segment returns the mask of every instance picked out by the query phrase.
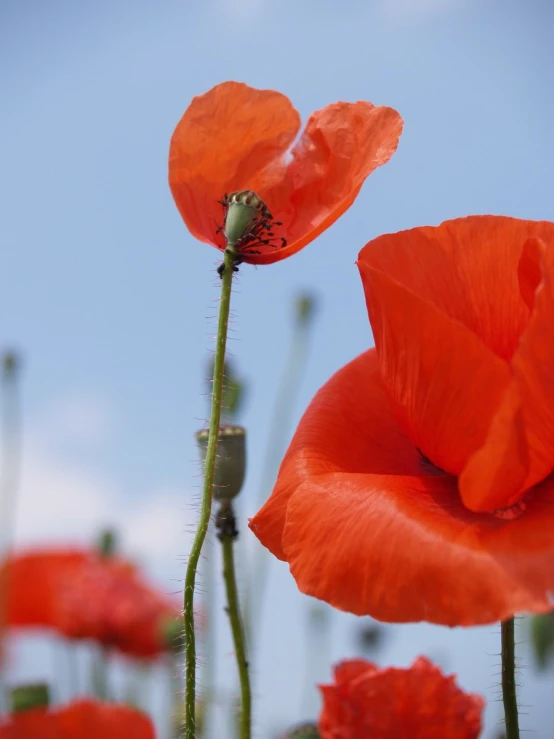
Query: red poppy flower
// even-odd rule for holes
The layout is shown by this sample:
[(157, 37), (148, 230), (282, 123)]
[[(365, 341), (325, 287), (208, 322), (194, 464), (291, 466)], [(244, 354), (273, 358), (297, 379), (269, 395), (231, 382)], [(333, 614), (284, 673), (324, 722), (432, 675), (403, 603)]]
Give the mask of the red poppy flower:
[(396, 149), (402, 128), (402, 120), (396, 111), (387, 107), (377, 107), (366, 101), (352, 103), (338, 102), (312, 114), (297, 142), (301, 124), (299, 115), (287, 97), (275, 91), (255, 89), (238, 82), (225, 82), (194, 99), (178, 124), (171, 140), (169, 159), (169, 183), (177, 206), (190, 232), (201, 241), (212, 244), (222, 251), (226, 246), (219, 228), (224, 220), (220, 202), (226, 194), (245, 189), (255, 191), (269, 209), (268, 228), (237, 246), (243, 261), (255, 264), (269, 264), (290, 256), (313, 240), (339, 218), (353, 203), (364, 181), (375, 169), (388, 161)]
[(116, 648), (125, 653), (141, 658), (154, 657), (166, 650), (167, 646), (164, 641), (164, 626), (179, 616), (178, 607), (145, 583), (136, 568), (130, 563), (118, 558), (107, 558), (94, 557), (68, 579), (59, 590), (56, 608), (57, 629), (68, 638), (81, 639), (93, 639), (107, 647)]
[(86, 699), (77, 701), (64, 707), (50, 711), (43, 709), (36, 709), (14, 714), (0, 725), (0, 739), (96, 739), (100, 736), (104, 739), (120, 739), (125, 736), (131, 739), (155, 739), (155, 733), (153, 725), (148, 716), (128, 706), (106, 703)]
[(359, 261), (376, 347), (345, 366), (316, 395), (300, 424), (284, 460), (273, 495), (250, 524), (254, 532), (275, 555), (287, 561), (300, 589), (341, 609), (387, 621), (428, 621), (452, 625), (486, 624), (521, 612), (549, 611), (554, 582), (554, 441), (554, 224), (479, 215), (378, 238), (361, 250)]
[(391, 667), (380, 670), (376, 665), (361, 659), (344, 661), (334, 669), (335, 684), (320, 686), (324, 704), (319, 721), (320, 739), (397, 739), (404, 736), (413, 739), (476, 739), (481, 731), (481, 714), (485, 701), (478, 695), (464, 693), (456, 684), (454, 675), (447, 677), (425, 657), (419, 657), (409, 669)]
[(42, 551), (13, 556), (3, 568), (3, 576), (8, 584), (8, 611), (7, 624), (11, 627), (50, 627), (71, 639), (93, 639), (104, 645), (138, 657), (154, 657), (167, 648), (164, 638), (164, 627), (179, 614), (178, 606), (145, 583), (134, 565), (118, 557), (101, 557), (96, 552), (74, 551)]

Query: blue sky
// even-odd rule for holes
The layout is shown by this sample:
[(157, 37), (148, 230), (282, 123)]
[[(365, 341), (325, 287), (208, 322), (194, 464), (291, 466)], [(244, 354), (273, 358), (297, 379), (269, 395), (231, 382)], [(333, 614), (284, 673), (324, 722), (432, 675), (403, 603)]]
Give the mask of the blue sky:
[[(127, 551), (142, 557), (166, 590), (178, 589), (200, 491), (193, 435), (207, 416), (203, 371), (214, 333), (218, 294), (216, 250), (192, 240), (180, 219), (167, 186), (167, 151), (172, 130), (193, 96), (228, 78), (287, 93), (304, 117), (333, 101), (365, 99), (398, 108), (406, 123), (397, 155), (369, 178), (354, 206), (338, 223), (296, 257), (270, 267), (242, 267), (233, 297), (233, 354), (250, 387), (243, 420), (249, 431), (249, 467), (243, 505), (252, 514), (267, 433), (267, 422), (291, 332), (292, 299), (301, 290), (315, 291), (320, 302), (309, 362), (294, 413), (297, 421), (315, 390), (338, 368), (372, 343), (355, 258), (362, 245), (377, 234), (478, 212), (554, 220), (554, 95), (554, 10), (549, 0), (351, 0), (347, 3), (310, 0), (107, 1), (36, 0), (14, 3), (0, 2), (0, 74), (3, 104), (0, 120), (0, 236), (1, 242), (0, 345), (19, 347), (24, 356), (25, 466), (18, 520), (18, 540), (87, 540), (102, 522), (118, 521)], [(267, 594), (267, 619), (257, 664), (256, 737), (317, 710), (316, 691), (302, 707), (305, 598), (299, 597), (285, 565), (273, 563)], [(394, 628), (378, 659), (406, 665), (420, 650), (442, 656), (466, 688), (485, 692), (490, 701), (497, 699), (498, 629), (457, 630), (406, 626)], [(522, 723), (541, 739), (552, 716), (550, 677), (537, 681), (525, 669), (526, 701), (535, 707)], [(353, 617), (335, 615), (328, 650), (332, 661), (355, 653)], [(221, 624), (218, 670), (224, 685), (232, 685), (233, 668), (225, 622)], [(501, 706), (493, 702), (487, 713), (487, 736), (494, 736)], [(27, 652), (22, 674), (33, 673)], [(248, 552), (257, 545), (245, 530)]]

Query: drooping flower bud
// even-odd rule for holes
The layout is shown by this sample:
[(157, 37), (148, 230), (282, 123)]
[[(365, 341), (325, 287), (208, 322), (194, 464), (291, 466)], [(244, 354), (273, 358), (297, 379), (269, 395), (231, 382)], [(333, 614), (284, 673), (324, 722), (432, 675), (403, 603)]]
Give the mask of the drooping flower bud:
[(261, 220), (267, 209), (264, 202), (256, 193), (250, 190), (242, 190), (233, 193), (226, 198), (226, 211), (224, 227), (224, 234), (229, 245), (234, 245), (252, 231), (257, 222)]
[(35, 684), (29, 684), (15, 687), (11, 691), (10, 697), (11, 701), (11, 712), (14, 713), (27, 711), (32, 709), (43, 708), (48, 708), (50, 700), (49, 687), (46, 683), (37, 683)]
[[(213, 490), (214, 499), (220, 501), (228, 501), (234, 498), (241, 490), (245, 476), (246, 458), (245, 438), (246, 432), (244, 428), (239, 426), (223, 425), (219, 430)], [(209, 435), (209, 429), (204, 429), (195, 434), (200, 451), (202, 461), (205, 462)]]

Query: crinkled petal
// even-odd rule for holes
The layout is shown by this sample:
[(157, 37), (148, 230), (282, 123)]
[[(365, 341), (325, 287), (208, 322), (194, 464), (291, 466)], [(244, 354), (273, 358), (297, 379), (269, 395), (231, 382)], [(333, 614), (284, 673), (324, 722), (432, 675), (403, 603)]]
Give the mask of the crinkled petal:
[(284, 222), (288, 246), (249, 257), (246, 261), (257, 264), (268, 264), (285, 258), (299, 251), (335, 222), (353, 203), (366, 179), (373, 171), (387, 162), (396, 151), (403, 124), (401, 117), (393, 108), (377, 106), (365, 101), (353, 103), (338, 102), (312, 114), (300, 139), (292, 151), (292, 158), (278, 186), (272, 190), (261, 188), (276, 219)]
[[(361, 665), (356, 665), (356, 676), (349, 678), (335, 674), (335, 684), (322, 686), (323, 707), (319, 720), (319, 727), (322, 739), (396, 739), (403, 736), (412, 739), (476, 739), (481, 731), (481, 714), (485, 701), (478, 695), (465, 693), (456, 685), (454, 676), (446, 677), (426, 658), (420, 657), (408, 669), (392, 667), (379, 669), (369, 662), (365, 673), (361, 671)], [(348, 673), (350, 664), (346, 661), (340, 665)]]

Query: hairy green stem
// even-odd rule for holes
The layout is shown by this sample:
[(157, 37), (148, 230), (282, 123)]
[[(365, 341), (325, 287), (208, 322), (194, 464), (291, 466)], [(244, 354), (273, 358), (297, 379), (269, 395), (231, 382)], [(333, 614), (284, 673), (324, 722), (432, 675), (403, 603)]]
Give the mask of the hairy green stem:
[(234, 539), (238, 533), (236, 529), (234, 513), (230, 502), (221, 507), (218, 517), (219, 538), (222, 544), (223, 574), (225, 585), (227, 601), (227, 611), (230, 622), (238, 670), (241, 696), (240, 723), (239, 739), (251, 739), (251, 691), (248, 664), (246, 653), (246, 643), (243, 625), (241, 617), (235, 571), (234, 554)]
[(233, 272), (235, 257), (234, 245), (229, 244), (225, 251), (224, 256), (219, 314), (214, 366), (212, 400), (208, 442), (205, 461), (203, 491), (199, 523), (194, 538), (186, 571), (184, 589), (185, 676), (185, 701), (184, 734), (185, 739), (195, 739), (196, 729), (195, 705), (196, 699), (196, 653), (195, 628), (193, 606), (196, 575), (199, 559), (208, 528), (211, 512), (216, 455), (221, 414), (224, 363), (227, 335)]
[(514, 618), (510, 618), (505, 621), (501, 622), (501, 645), (502, 667), (502, 689), (505, 717), (506, 739), (519, 739), (520, 735), (519, 728), (518, 712), (516, 691), (515, 674), (515, 651), (514, 628)]

